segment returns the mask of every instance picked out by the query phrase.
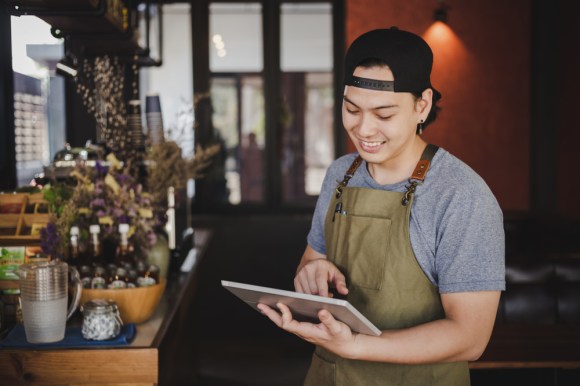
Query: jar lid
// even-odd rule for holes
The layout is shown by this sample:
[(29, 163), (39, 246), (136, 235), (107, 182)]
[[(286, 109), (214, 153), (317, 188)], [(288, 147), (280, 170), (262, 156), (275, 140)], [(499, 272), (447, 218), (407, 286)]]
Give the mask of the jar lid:
[(117, 305), (114, 300), (108, 299), (94, 299), (85, 303), (80, 307), (82, 312), (88, 311), (97, 312), (113, 312), (117, 310)]

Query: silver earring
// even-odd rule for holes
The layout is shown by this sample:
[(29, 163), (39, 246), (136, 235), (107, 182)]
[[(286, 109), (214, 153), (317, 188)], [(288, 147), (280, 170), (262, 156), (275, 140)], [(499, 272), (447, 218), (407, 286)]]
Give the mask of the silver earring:
[(418, 130), (418, 134), (421, 135), (422, 135), (424, 127), (424, 120), (421, 120), (418, 124), (417, 126)]

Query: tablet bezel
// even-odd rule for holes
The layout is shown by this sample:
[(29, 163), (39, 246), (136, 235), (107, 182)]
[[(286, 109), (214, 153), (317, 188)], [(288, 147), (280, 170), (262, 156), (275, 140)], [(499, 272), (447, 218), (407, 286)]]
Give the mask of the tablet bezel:
[(353, 331), (374, 336), (379, 336), (382, 332), (371, 322), (346, 300), (301, 293), (254, 285), (236, 282), (222, 280), (221, 285), (260, 313), (257, 304), (260, 303), (265, 304), (275, 309), (278, 302), (282, 303), (288, 306), (292, 312), (294, 319), (301, 321), (307, 321), (315, 323), (320, 323), (317, 314), (322, 309), (326, 309), (337, 319), (348, 325)]

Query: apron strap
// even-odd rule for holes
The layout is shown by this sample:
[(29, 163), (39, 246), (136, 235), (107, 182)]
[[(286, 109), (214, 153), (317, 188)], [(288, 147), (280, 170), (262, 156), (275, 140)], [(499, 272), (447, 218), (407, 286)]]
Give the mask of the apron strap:
[(353, 176), (356, 171), (362, 162), (362, 158), (359, 154), (352, 163), (344, 176), (343, 180), (339, 183), (335, 189), (336, 193), (336, 197), (337, 199), (341, 197), (343, 188), (346, 187), (349, 181)]
[[(432, 160), (439, 148), (438, 146), (432, 144), (428, 144), (421, 156), (421, 158), (415, 168), (409, 180), (410, 184), (407, 188), (407, 191), (403, 200), (403, 206), (407, 205), (409, 199), (409, 195), (414, 192), (417, 185), (423, 182)], [(343, 180), (339, 183), (335, 189), (337, 199), (341, 197), (343, 188), (347, 186), (349, 181), (352, 177), (362, 162), (362, 158), (359, 154), (354, 160), (344, 176)]]
[(410, 179), (414, 179), (423, 182), (432, 160), (439, 148), (438, 146), (432, 144), (428, 144), (423, 153), (420, 160), (416, 166), (410, 178)]
[(422, 184), (425, 178), (429, 168), (432, 160), (439, 148), (438, 146), (432, 144), (428, 144), (423, 153), (420, 160), (416, 166), (409, 180), (409, 185), (406, 186), (407, 190), (404, 195), (402, 201), (402, 205), (405, 206), (409, 203), (411, 195), (415, 192), (417, 185)]

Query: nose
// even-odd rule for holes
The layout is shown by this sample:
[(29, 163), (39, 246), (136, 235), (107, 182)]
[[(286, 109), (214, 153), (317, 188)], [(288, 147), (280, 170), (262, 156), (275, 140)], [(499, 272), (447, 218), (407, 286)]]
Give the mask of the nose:
[(358, 122), (356, 126), (356, 130), (358, 134), (359, 135), (363, 137), (369, 137), (373, 136), (376, 132), (376, 130), (375, 126), (371, 117), (370, 117), (366, 114), (361, 114)]

